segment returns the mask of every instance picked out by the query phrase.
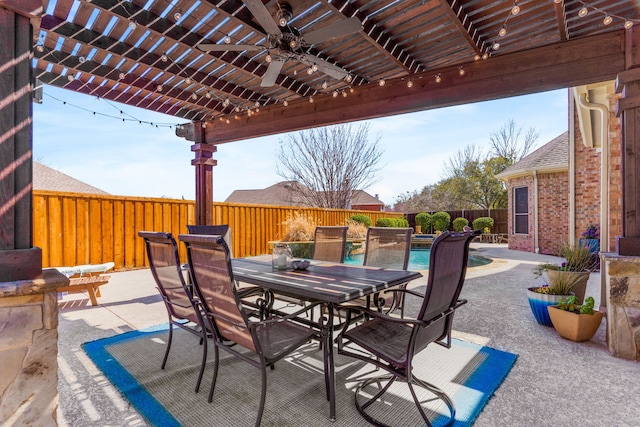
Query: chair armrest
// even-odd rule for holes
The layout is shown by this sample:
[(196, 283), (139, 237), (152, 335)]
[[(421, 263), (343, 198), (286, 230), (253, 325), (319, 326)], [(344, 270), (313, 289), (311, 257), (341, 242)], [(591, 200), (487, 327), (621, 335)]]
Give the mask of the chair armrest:
[(398, 288), (396, 289), (388, 289), (383, 291), (382, 293), (404, 293), (413, 295), (424, 299), (424, 295), (413, 290), (407, 289)]
[(299, 315), (312, 309), (324, 303), (320, 302), (314, 302), (300, 309), (293, 313), (288, 314), (284, 316), (279, 316), (276, 318), (270, 318), (260, 321), (252, 321), (251, 324), (254, 325), (262, 325), (266, 324), (282, 322), (290, 320), (296, 320)]

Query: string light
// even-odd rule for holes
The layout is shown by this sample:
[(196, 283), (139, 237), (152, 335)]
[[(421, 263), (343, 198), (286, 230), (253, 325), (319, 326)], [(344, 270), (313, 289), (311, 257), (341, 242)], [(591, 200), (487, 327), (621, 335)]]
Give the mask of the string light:
[(118, 76), (120, 80), (124, 79), (126, 76), (127, 75), (123, 72), (120, 72)]
[(167, 62), (168, 60), (168, 55), (167, 57), (166, 53), (163, 53), (160, 58), (162, 62)]
[(409, 88), (413, 87), (413, 83), (411, 79), (410, 78), (407, 82), (407, 87)]
[(231, 37), (228, 35), (226, 35), (224, 39), (224, 43), (226, 44), (230, 44), (231, 42)]
[(513, 2), (515, 3), (514, 4), (511, 10), (511, 14), (513, 15), (517, 15), (521, 10), (519, 5), (518, 4), (517, 0)]
[(41, 44), (37, 44), (36, 46), (36, 50), (39, 52), (43, 52), (44, 50), (44, 46)]
[(506, 27), (504, 25), (499, 31), (498, 35), (501, 37), (504, 37), (507, 33)]
[(283, 104), (286, 108), (289, 104), (288, 101), (286, 99), (283, 101)]
[(182, 14), (180, 8), (179, 10), (175, 12), (173, 16), (174, 16), (175, 21), (179, 21), (182, 17)]
[(607, 26), (613, 24), (615, 19), (622, 21), (624, 29), (629, 29), (633, 27), (635, 23), (640, 22), (640, 20), (626, 18), (622, 16), (614, 14), (609, 13), (597, 7), (591, 5), (583, 1), (578, 2), (582, 5), (578, 12), (578, 17), (583, 18), (591, 11), (601, 14), (603, 17), (602, 21), (603, 25)]
[(324, 80), (321, 86), (322, 86), (322, 89), (327, 89), (328, 85), (329, 84), (325, 81)]
[(84, 63), (86, 62), (86, 58), (84, 56), (80, 56), (78, 59), (80, 63)]
[(163, 90), (163, 85), (161, 84), (160, 83), (157, 87), (157, 91), (160, 92), (164, 91)]
[(466, 72), (465, 71), (463, 67), (461, 67), (463, 66), (459, 67), (459, 69), (458, 73), (460, 76), (464, 76)]
[(386, 83), (385, 79), (380, 79), (378, 83), (379, 85), (380, 86), (384, 86)]
[(137, 28), (137, 24), (135, 20), (131, 20), (128, 24), (128, 26), (131, 30), (135, 30)]
[(441, 83), (442, 79), (441, 74), (437, 74), (435, 77), (435, 82), (437, 83)]
[(332, 94), (333, 98), (337, 98), (338, 94), (339, 94), (337, 90), (334, 90)]
[(314, 103), (314, 99), (311, 95), (309, 98), (309, 103), (313, 103), (312, 104)]

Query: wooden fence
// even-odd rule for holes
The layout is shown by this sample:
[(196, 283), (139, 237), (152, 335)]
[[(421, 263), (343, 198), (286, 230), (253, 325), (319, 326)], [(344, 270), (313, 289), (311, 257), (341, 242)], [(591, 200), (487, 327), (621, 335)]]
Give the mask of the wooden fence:
[[(140, 230), (170, 232), (177, 238), (178, 234), (187, 232), (186, 225), (195, 223), (195, 202), (187, 200), (65, 193), (34, 190), (34, 211), (33, 209), (34, 239), (33, 245), (42, 248), (43, 267), (71, 266), (82, 264), (92, 264), (114, 261), (116, 269), (128, 269), (148, 266), (142, 239), (137, 234)], [(290, 215), (297, 212), (314, 219), (317, 225), (342, 225), (351, 216), (359, 212), (369, 216), (373, 223), (381, 217), (403, 217), (402, 213), (291, 207), (287, 206), (255, 205), (215, 202), (213, 208), (214, 224), (229, 224), (232, 231), (234, 256), (240, 257), (268, 253), (268, 241), (277, 240), (284, 232), (282, 222)], [(183, 245), (179, 245), (180, 254), (184, 261), (185, 253)]]

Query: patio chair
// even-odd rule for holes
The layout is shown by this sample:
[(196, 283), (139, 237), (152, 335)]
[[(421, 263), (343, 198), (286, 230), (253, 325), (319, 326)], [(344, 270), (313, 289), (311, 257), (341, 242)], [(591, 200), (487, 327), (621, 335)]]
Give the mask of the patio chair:
[[(250, 321), (247, 311), (241, 300), (233, 275), (228, 247), (222, 236), (200, 235), (180, 235), (178, 239), (185, 244), (190, 272), (194, 281), (194, 287), (203, 307), (206, 319), (214, 333), (215, 353), (213, 378), (208, 400), (212, 402), (219, 366), (219, 348), (245, 361), (261, 370), (261, 395), (257, 419), (255, 425), (260, 426), (265, 402), (267, 383), (267, 367), (273, 367), (275, 363), (312, 339), (317, 334), (314, 330), (291, 320), (315, 306), (311, 305), (285, 316), (273, 316), (261, 321)], [(234, 348), (232, 344), (237, 344), (254, 354)], [(253, 376), (247, 376), (247, 384), (253, 384)]]
[[(365, 254), (363, 265), (367, 266), (407, 270), (409, 261), (412, 235), (412, 228), (382, 227), (369, 227), (367, 231)], [(398, 308), (404, 309), (402, 303), (404, 299), (401, 294), (394, 293), (392, 302), (387, 310), (392, 311)], [(375, 305), (381, 310), (385, 303), (384, 299), (376, 297)], [(402, 288), (406, 288), (406, 283), (398, 286)]]
[(344, 226), (319, 226), (315, 228), (314, 239), (314, 246), (312, 259), (333, 262), (343, 263), (344, 261), (346, 250), (346, 238), (348, 227)]
[(198, 393), (206, 363), (207, 355), (207, 329), (198, 304), (193, 297), (192, 291), (185, 281), (180, 263), (177, 244), (171, 233), (142, 231), (137, 234), (144, 239), (147, 254), (151, 271), (166, 308), (169, 320), (169, 335), (161, 368), (164, 370), (171, 347), (173, 334), (173, 327), (177, 326), (195, 335), (200, 337), (200, 342), (203, 347), (203, 355), (195, 391)]
[[(479, 233), (478, 231), (456, 233), (444, 232), (434, 242), (431, 249), (428, 283), (424, 294), (405, 289), (394, 289), (393, 292), (415, 295), (423, 300), (416, 318), (396, 318), (362, 307), (353, 307), (348, 311), (346, 324), (338, 336), (338, 353), (366, 361), (386, 371), (388, 375), (366, 379), (359, 384), (355, 392), (355, 404), (361, 415), (369, 422), (376, 425), (385, 425), (366, 411), (374, 404), (387, 405), (382, 397), (396, 380), (406, 382), (419, 412), (426, 424), (431, 427), (429, 419), (416, 394), (414, 385), (420, 386), (432, 393), (447, 405), (452, 421), (455, 415), (455, 409), (453, 403), (446, 393), (435, 386), (415, 377), (412, 372), (413, 357), (433, 342), (450, 349), (452, 324), (454, 312), (468, 301), (459, 298), (466, 274), (470, 242)], [(357, 326), (349, 328), (354, 312), (367, 314), (370, 319)], [(372, 396), (361, 402), (363, 395)]]
[(187, 229), (189, 234), (213, 235), (221, 235), (225, 240), (229, 248), (231, 258), (233, 258), (231, 230), (229, 224), (224, 224), (220, 225), (187, 225)]

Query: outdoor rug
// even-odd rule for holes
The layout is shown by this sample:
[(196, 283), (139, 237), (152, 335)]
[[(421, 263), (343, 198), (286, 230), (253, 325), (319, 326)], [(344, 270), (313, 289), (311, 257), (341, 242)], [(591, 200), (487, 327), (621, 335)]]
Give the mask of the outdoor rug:
[[(209, 345), (209, 360), (199, 394), (194, 392), (202, 354), (198, 338), (182, 330), (176, 330), (166, 369), (160, 369), (168, 334), (166, 325), (150, 329), (130, 332), (86, 343), (82, 346), (94, 363), (152, 426), (247, 426), (255, 423), (260, 393), (260, 371), (251, 365), (222, 351), (219, 374), (212, 404), (207, 402), (212, 373), (213, 348)], [(310, 343), (268, 371), (266, 403), (262, 426), (369, 426), (354, 407), (354, 391), (360, 379), (369, 375), (379, 376), (382, 372), (363, 362), (336, 354), (336, 391), (337, 419), (333, 424), (329, 419), (329, 404), (325, 397), (322, 352), (316, 343)], [(455, 339), (451, 350), (434, 344), (422, 351), (414, 361), (414, 373), (420, 378), (436, 385), (449, 394), (457, 408), (455, 426), (470, 426), (512, 368), (517, 355)], [(412, 426), (424, 424), (415, 408), (406, 384), (396, 383), (392, 388), (380, 417), (392, 425)], [(446, 424), (447, 418), (437, 414), (447, 414), (446, 407), (436, 402), (429, 410), (434, 427)], [(426, 391), (420, 400), (433, 400)]]

